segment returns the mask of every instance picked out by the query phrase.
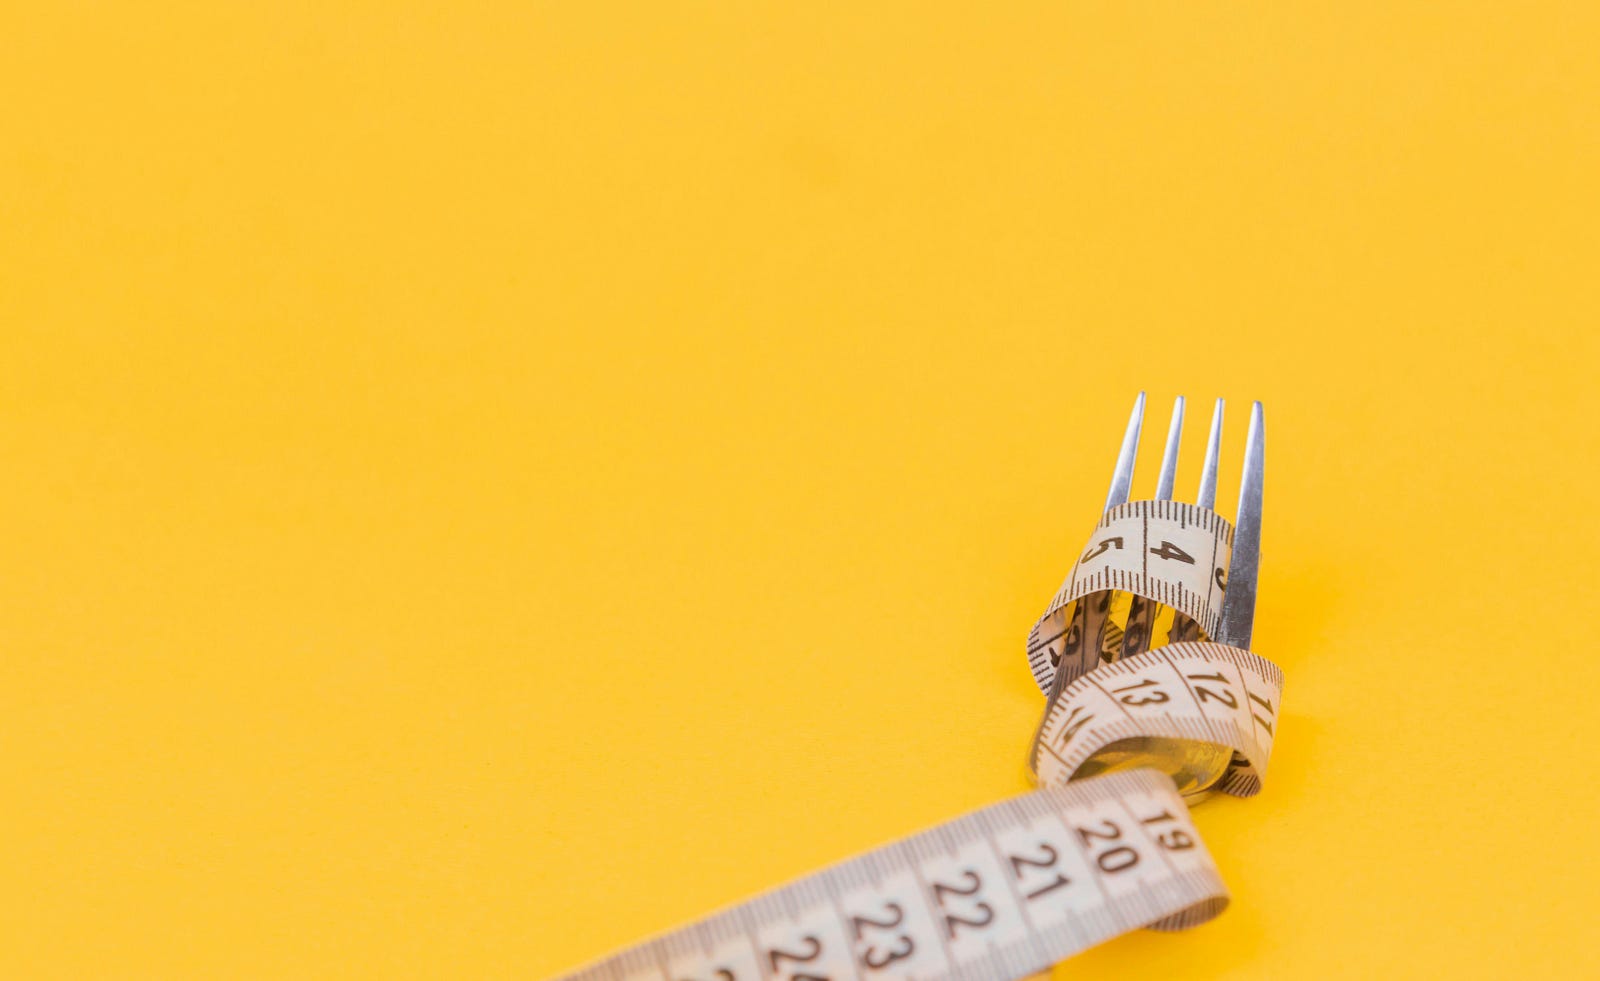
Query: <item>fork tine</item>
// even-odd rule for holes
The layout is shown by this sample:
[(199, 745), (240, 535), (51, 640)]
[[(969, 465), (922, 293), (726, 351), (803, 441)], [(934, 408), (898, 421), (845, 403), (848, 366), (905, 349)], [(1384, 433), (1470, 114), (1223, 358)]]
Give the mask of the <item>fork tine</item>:
[[(1131, 600), (1124, 631), (1121, 657), (1132, 657), (1150, 648), (1158, 603), (1135, 595)], [(1185, 404), (1184, 398), (1180, 395), (1175, 401), (1157, 483), (1156, 500), (1170, 500), (1173, 494)]]
[(1224, 411), (1224, 399), (1218, 398), (1216, 403), (1212, 419), (1198, 495), (1197, 505), (1208, 510), (1215, 510), (1216, 487), (1221, 435)]
[(1156, 495), (1156, 500), (1172, 500), (1177, 468), (1180, 438), (1183, 424), (1185, 402), (1184, 397), (1180, 395), (1175, 401), (1158, 479)]
[(1260, 555), (1260, 531), (1262, 511), (1264, 468), (1263, 408), (1259, 401), (1253, 404), (1246, 445), (1244, 472), (1241, 486), (1233, 548), (1217, 641), (1234, 647), (1248, 649), (1251, 642)]
[(1140, 392), (1134, 405), (1117, 460), (1106, 504), (1107, 509), (1128, 501), (1130, 492), (1145, 402), (1145, 392)]

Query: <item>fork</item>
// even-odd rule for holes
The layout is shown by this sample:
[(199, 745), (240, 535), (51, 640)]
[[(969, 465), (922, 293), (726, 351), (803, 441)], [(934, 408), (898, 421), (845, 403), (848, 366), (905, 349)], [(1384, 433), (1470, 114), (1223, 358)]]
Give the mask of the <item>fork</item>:
[[(1259, 401), (1252, 404), (1231, 556), (1225, 579), (1223, 605), (1214, 642), (1248, 651), (1251, 643), (1260, 553), (1260, 531), (1264, 469), (1263, 407)], [(1203, 799), (1229, 766), (1250, 766), (1249, 761), (1225, 747), (1192, 741), (1137, 737), (1124, 741), (1124, 763), (1152, 757), (1171, 757), (1179, 771), (1191, 773), (1196, 790), (1184, 792), (1191, 801)], [(1074, 618), (1084, 628), (1084, 639), (1107, 663), (1150, 650), (1156, 604), (1134, 595), (1121, 641), (1106, 644), (1111, 593), (1103, 592), (1094, 603), (1088, 595), (1078, 602)], [(1105, 509), (1128, 503), (1145, 404), (1143, 391), (1136, 400), (1115, 466)], [(1214, 512), (1224, 400), (1216, 400), (1196, 505)], [(1157, 483), (1156, 500), (1172, 500), (1185, 401), (1180, 395), (1175, 402)], [(1174, 610), (1174, 619), (1166, 643), (1200, 640), (1201, 628), (1193, 619)], [(1046, 703), (1053, 706), (1066, 688), (1068, 671), (1058, 669)], [(1039, 735), (1049, 719), (1048, 709), (1035, 736), (1033, 753), (1037, 753)], [(1030, 770), (1037, 771), (1037, 758), (1030, 760)]]
[[(1247, 649), (1251, 638), (1258, 570), (1264, 460), (1263, 408), (1259, 401), (1253, 403), (1246, 443), (1246, 457), (1238, 507), (1232, 558), (1230, 564), (1218, 642)], [(1116, 464), (1106, 509), (1128, 501), (1145, 405), (1145, 395), (1141, 392), (1135, 403)], [(1196, 503), (1200, 507), (1215, 511), (1218, 463), (1225, 402), (1219, 398), (1214, 407)], [(1185, 401), (1181, 395), (1175, 400), (1157, 481), (1155, 500), (1173, 500)], [(1156, 604), (1136, 595), (1132, 600), (1121, 646), (1121, 657), (1129, 657), (1149, 649), (1153, 631)], [(1175, 614), (1168, 642), (1200, 639), (1199, 625), (1183, 614)]]

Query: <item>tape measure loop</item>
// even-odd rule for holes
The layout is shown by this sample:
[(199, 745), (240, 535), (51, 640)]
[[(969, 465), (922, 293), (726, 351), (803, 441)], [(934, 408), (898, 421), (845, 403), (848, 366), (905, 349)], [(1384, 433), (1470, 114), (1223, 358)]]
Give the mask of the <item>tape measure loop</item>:
[(1034, 772), (1040, 786), (1062, 785), (1072, 780), (1147, 765), (1167, 773), (1186, 796), (1196, 799), (1212, 791), (1247, 797), (1259, 792), (1271, 750), (1282, 689), (1282, 672), (1260, 655), (1212, 642), (1184, 642), (1165, 646), (1090, 672), (1065, 687), (1048, 707), (1035, 739)]
[[(1212, 637), (1218, 630), (1233, 539), (1233, 527), (1214, 510), (1172, 501), (1134, 501), (1106, 510), (1085, 548), (1075, 559), (1072, 570), (1029, 635), (1026, 649), (1031, 671), (1043, 693), (1053, 693), (1057, 670), (1066, 671), (1066, 683), (1119, 656), (1125, 629), (1146, 630), (1155, 617), (1129, 617), (1133, 604), (1152, 603), (1171, 611), (1164, 642), (1192, 641)], [(1156, 638), (1139, 636), (1140, 647), (1154, 647)]]

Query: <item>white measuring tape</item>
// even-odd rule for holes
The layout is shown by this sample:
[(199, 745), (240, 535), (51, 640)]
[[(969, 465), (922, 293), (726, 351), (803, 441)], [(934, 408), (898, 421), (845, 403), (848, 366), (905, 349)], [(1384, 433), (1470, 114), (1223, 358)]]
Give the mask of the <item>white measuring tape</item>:
[[(839, 864), (597, 962), (562, 981), (838, 981), (875, 978), (1019, 979), (1131, 929), (1182, 929), (1211, 919), (1227, 905), (1227, 893), (1183, 802), (1216, 791), (1247, 797), (1259, 791), (1271, 748), (1282, 685), (1280, 669), (1254, 653), (1202, 640), (1217, 631), (1232, 539), (1232, 526), (1210, 510), (1168, 501), (1141, 501), (1111, 508), (1028, 640), (1029, 666), (1050, 698), (1028, 760), (1041, 789), (978, 811)], [(1155, 635), (1169, 643), (1143, 651)]]
[[(1029, 666), (1042, 691), (1050, 695), (1058, 663), (1066, 658), (1070, 679), (1093, 669), (1102, 659), (1114, 660), (1121, 654), (1117, 646), (1108, 642), (1109, 606), (1119, 591), (1135, 595), (1136, 608), (1129, 611), (1129, 622), (1137, 622), (1145, 599), (1171, 608), (1177, 634), (1169, 640), (1192, 640), (1217, 634), (1233, 540), (1232, 526), (1212, 510), (1174, 501), (1139, 501), (1118, 505), (1105, 512), (1085, 550), (1028, 638)], [(1121, 631), (1112, 631), (1109, 638), (1136, 644), (1141, 638), (1123, 637)]]

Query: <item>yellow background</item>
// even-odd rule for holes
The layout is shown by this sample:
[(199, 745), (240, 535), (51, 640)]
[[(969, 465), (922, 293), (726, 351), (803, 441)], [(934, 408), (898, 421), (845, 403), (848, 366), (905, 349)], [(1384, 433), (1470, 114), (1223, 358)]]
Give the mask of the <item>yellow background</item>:
[(1135, 496), (1148, 496), (1168, 399), (1200, 399), (1179, 486), (1191, 496), (1209, 398), (1231, 398), (1221, 500), (1231, 514), (1248, 399), (1267, 404), (1267, 503), (1257, 647), (1287, 670), (1286, 711), (1266, 793), (1196, 812), (1236, 900), (1221, 920), (1185, 934), (1125, 936), (1073, 962), (1080, 977), (1573, 976), (1588, 967), (1596, 921), (1597, 517), (1600, 22), (1592, 5), (1194, 4), (608, 5), (604, 4), (8, 4), (0, 46), (0, 883), (0, 977), (542, 977), (830, 862), (1025, 789), (1020, 760), (1040, 706), (1021, 643), (1095, 520), (1128, 404), (1145, 387), (1154, 407)]

